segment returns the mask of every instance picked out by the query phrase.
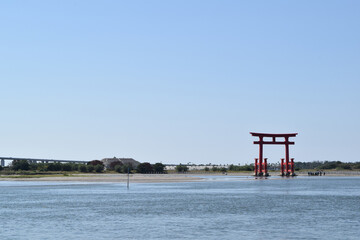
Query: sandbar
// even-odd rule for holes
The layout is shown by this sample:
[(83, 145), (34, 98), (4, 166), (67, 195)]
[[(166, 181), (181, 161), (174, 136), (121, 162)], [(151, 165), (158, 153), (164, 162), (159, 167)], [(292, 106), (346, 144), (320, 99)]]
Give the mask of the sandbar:
[[(86, 173), (88, 174), (53, 175), (53, 176), (49, 175), (43, 176), (39, 175), (19, 176), (13, 175), (9, 177), (3, 175), (0, 177), (0, 181), (45, 181), (80, 182), (119, 183), (126, 183), (128, 178), (127, 174), (106, 174)], [(194, 173), (178, 174), (174, 173), (166, 174), (130, 174), (129, 179), (130, 183), (160, 183), (183, 182), (193, 182), (206, 181), (209, 177), (214, 176), (214, 177), (219, 176), (234, 176), (246, 176), (249, 180), (253, 176), (253, 172), (234, 172), (226, 174), (207, 172), (208, 173)], [(326, 171), (326, 177), (360, 176), (360, 171)], [(297, 172), (297, 176), (308, 176), (307, 172)], [(279, 176), (279, 172), (269, 172), (272, 177)], [(321, 176), (312, 176), (310, 177), (321, 178)]]
[[(127, 174), (74, 174), (67, 176), (51, 176), (41, 177), (43, 176), (35, 177), (10, 177), (8, 178), (3, 176), (0, 179), (0, 181), (67, 181), (90, 182), (108, 182), (112, 183), (117, 182), (127, 182), (128, 177)], [(183, 174), (129, 174), (129, 182), (144, 183), (150, 183), (173, 182), (189, 182), (200, 181), (205, 180), (200, 177)]]

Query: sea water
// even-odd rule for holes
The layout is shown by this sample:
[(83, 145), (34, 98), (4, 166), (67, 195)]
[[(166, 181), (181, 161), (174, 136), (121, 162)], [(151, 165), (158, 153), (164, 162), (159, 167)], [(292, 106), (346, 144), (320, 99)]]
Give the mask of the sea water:
[(360, 239), (360, 177), (310, 177), (255, 179), (251, 177), (227, 177), (206, 177), (204, 182), (168, 183), (130, 183), (129, 191), (124, 183), (30, 182), (0, 182), (0, 239), (168, 239), (328, 239)]

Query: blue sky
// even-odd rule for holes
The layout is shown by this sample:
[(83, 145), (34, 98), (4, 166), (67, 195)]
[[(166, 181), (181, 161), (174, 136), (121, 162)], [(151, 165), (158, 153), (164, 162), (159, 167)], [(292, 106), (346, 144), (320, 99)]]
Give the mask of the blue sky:
[[(273, 133), (297, 132), (296, 145), (291, 147), (290, 154), (298, 161), (327, 160), (360, 161), (358, 152), (360, 129), (359, 97), (360, 83), (360, 1), (81, 1), (74, 1), (1, 1), (0, 6), (0, 101), (2, 116), (0, 131), (1, 156), (89, 160), (107, 157), (132, 157), (140, 161), (171, 163), (252, 163), (258, 152), (249, 131)], [(272, 162), (277, 162), (285, 154), (282, 146), (266, 146), (264, 154)]]

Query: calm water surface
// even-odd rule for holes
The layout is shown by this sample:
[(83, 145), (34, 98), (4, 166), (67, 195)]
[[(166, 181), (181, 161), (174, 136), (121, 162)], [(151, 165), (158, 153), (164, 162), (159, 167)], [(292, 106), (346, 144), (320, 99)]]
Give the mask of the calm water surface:
[(52, 182), (0, 182), (0, 239), (173, 239), (258, 239), (262, 238), (275, 239), (360, 239), (360, 177), (308, 177), (289, 179), (272, 178), (267, 180), (239, 177), (208, 177), (205, 182), (173, 183), (131, 184), (129, 191), (124, 183), (101, 183), (97, 184)]

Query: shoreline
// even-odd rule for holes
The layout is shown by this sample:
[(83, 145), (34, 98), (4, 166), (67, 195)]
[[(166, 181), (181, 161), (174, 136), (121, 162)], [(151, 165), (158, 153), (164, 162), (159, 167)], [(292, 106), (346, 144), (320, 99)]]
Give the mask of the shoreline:
[[(0, 181), (49, 181), (82, 182), (92, 182), (107, 183), (105, 182), (114, 183), (126, 183), (128, 178), (126, 174), (74, 174), (69, 176), (50, 176), (42, 177), (44, 176), (32, 177), (7, 177), (1, 176)], [(202, 181), (205, 179), (200, 177), (190, 176), (186, 174), (130, 174), (129, 179), (131, 183), (149, 183), (182, 182), (189, 182)]]
[[(209, 177), (227, 177), (225, 176), (234, 177), (238, 176), (241, 177), (253, 177), (253, 172), (231, 172), (227, 174), (217, 173), (210, 173), (206, 172), (200, 173), (193, 172), (195, 173), (186, 173), (182, 174), (177, 173), (163, 174), (130, 174), (129, 177), (131, 183), (161, 183), (184, 182), (200, 182), (205, 181)], [(0, 181), (51, 181), (78, 182), (121, 183), (127, 183), (127, 174), (73, 174), (68, 176), (63, 175), (45, 176), (37, 175), (39, 176), (29, 175), (29, 177), (25, 177), (13, 175), (10, 178), (5, 175), (0, 176)], [(360, 172), (326, 172), (326, 176), (309, 176), (310, 177), (318, 178), (327, 177), (343, 177), (360, 176)], [(276, 177), (280, 176), (278, 172), (269, 172), (271, 177)], [(306, 172), (298, 172), (297, 176), (301, 177), (308, 176)]]

